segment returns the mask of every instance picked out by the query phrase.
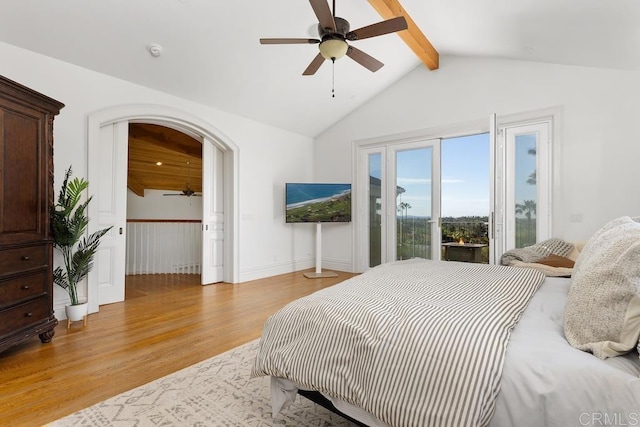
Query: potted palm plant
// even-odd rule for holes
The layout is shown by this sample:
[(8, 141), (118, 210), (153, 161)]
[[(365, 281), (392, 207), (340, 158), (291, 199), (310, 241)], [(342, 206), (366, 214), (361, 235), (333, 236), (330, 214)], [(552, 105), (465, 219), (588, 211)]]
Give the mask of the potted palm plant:
[(72, 169), (70, 166), (66, 173), (56, 204), (50, 214), (53, 240), (53, 244), (62, 254), (64, 268), (59, 266), (54, 269), (53, 276), (54, 283), (64, 289), (70, 296), (70, 305), (65, 307), (68, 320), (72, 321), (81, 320), (87, 313), (87, 303), (79, 299), (78, 286), (93, 267), (93, 260), (103, 235), (109, 231), (111, 227), (96, 231), (88, 236), (85, 235), (89, 220), (86, 212), (92, 196), (81, 202), (82, 192), (88, 188), (88, 180), (76, 177), (71, 179)]

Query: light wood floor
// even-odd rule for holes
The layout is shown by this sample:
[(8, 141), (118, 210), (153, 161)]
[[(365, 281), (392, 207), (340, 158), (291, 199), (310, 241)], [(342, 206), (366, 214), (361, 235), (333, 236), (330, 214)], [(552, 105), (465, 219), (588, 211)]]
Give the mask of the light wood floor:
[(0, 426), (37, 426), (45, 424), (110, 397), (231, 349), (259, 337), (266, 318), (288, 302), (353, 276), (349, 273), (340, 273), (338, 278), (305, 279), (302, 271), (234, 285), (222, 283), (205, 286), (199, 286), (199, 275), (152, 275), (127, 277), (125, 302), (102, 306), (99, 313), (90, 315), (86, 327), (76, 321), (67, 332), (66, 321), (61, 321), (50, 344), (42, 344), (37, 338), (0, 353)]

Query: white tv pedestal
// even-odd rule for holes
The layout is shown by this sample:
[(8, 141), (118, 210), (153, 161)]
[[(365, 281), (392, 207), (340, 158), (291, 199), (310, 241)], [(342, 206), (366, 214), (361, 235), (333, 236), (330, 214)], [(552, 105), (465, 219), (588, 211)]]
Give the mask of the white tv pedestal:
[(318, 222), (316, 225), (316, 263), (314, 272), (307, 272), (303, 273), (305, 277), (310, 279), (321, 278), (336, 277), (339, 275), (332, 271), (322, 271), (321, 265), (322, 261), (322, 242), (321, 227), (321, 223)]

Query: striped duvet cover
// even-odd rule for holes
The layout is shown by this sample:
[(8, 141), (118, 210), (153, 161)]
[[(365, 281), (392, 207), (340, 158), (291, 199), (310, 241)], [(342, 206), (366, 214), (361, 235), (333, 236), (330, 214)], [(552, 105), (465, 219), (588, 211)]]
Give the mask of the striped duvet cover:
[(503, 360), (510, 334), (530, 299), (544, 280), (544, 275), (532, 269), (413, 259), (381, 265), (339, 284), (293, 302), (269, 318), (265, 326), (251, 376), (268, 375), (288, 379), (302, 386), (360, 407), (391, 426), (486, 426), (490, 421), (500, 387)]

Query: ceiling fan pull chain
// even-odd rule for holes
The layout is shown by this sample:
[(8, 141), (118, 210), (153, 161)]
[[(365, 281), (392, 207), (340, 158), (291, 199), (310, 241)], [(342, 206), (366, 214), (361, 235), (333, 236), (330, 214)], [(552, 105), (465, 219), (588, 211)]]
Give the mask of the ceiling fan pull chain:
[(335, 58), (332, 58), (332, 98), (335, 98)]

